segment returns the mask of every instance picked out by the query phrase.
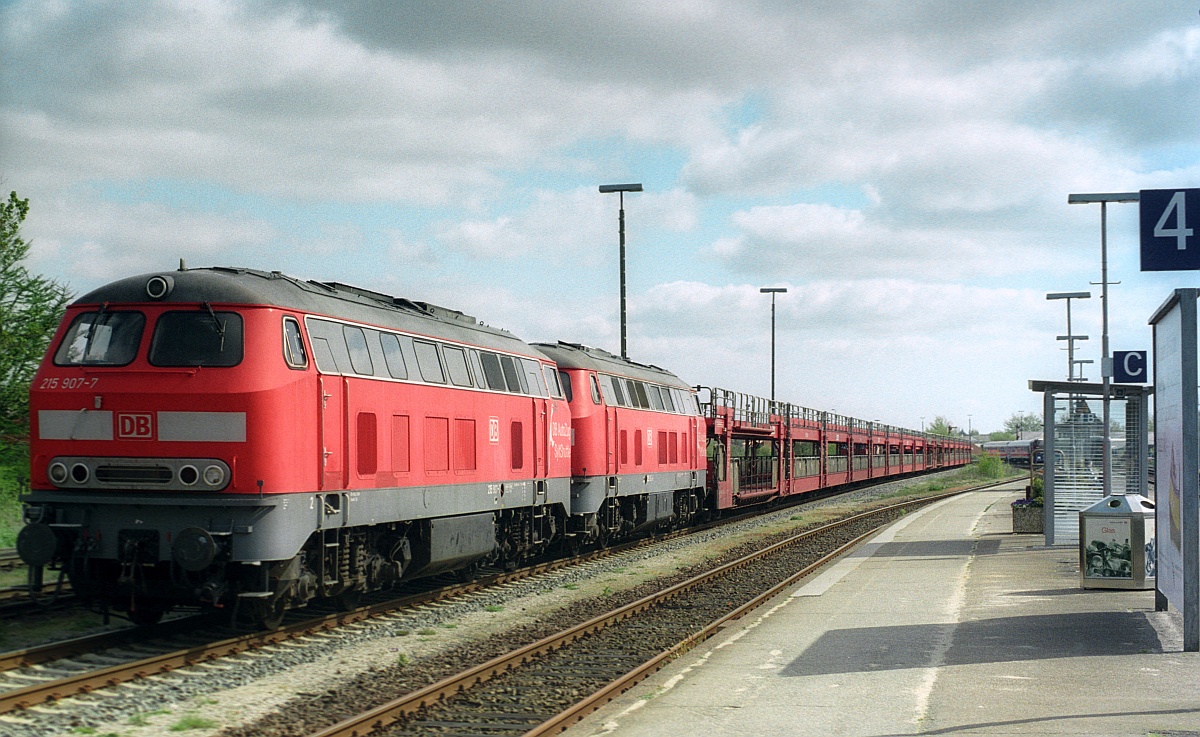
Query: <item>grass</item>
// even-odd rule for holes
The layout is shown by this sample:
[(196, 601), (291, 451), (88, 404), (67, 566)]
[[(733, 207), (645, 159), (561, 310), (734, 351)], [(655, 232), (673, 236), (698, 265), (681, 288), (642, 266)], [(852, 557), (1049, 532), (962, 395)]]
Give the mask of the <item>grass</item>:
[(128, 718), (127, 723), (132, 726), (148, 726), (150, 723), (150, 717), (167, 714), (171, 712), (165, 708), (149, 712), (134, 714)]
[(503, 611), (504, 607), (500, 605), (491, 604), (484, 607), (485, 611), (494, 613)]
[(204, 718), (198, 715), (189, 713), (184, 715), (179, 721), (169, 727), (169, 730), (174, 732), (185, 731), (193, 729), (206, 729), (215, 727), (217, 723), (213, 720)]
[(995, 456), (985, 455), (979, 460), (962, 468), (952, 475), (935, 479), (915, 481), (902, 487), (897, 491), (886, 496), (890, 497), (901, 497), (926, 494), (980, 482), (1024, 475), (1028, 472), (1006, 465)]

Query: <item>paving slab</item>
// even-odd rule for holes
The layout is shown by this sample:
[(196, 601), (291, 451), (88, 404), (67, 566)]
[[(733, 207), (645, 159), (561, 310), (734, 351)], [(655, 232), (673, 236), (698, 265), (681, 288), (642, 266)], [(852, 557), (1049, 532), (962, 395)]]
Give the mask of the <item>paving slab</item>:
[(1080, 588), (1077, 547), (1045, 547), (1042, 536), (1012, 534), (1010, 503), (1024, 493), (1022, 484), (960, 495), (905, 516), (852, 553), (725, 630), (566, 732), (571, 737), (618, 735), (622, 737), (773, 735), (1200, 735), (1200, 654), (1182, 652), (1182, 623), (1178, 611), (1154, 612), (1154, 591), (1086, 590)]

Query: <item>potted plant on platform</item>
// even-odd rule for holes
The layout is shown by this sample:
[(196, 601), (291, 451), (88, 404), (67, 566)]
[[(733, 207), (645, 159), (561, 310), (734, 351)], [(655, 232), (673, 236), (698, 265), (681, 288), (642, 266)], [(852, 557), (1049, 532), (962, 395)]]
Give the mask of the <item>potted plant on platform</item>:
[(1043, 478), (1035, 474), (1026, 492), (1026, 498), (1017, 500), (1012, 503), (1012, 524), (1014, 533), (1033, 534), (1040, 534), (1044, 532), (1043, 483)]

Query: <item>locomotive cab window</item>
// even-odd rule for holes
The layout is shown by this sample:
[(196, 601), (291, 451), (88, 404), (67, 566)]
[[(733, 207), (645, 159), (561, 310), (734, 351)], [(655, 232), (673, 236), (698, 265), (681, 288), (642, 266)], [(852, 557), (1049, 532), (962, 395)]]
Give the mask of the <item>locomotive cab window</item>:
[(240, 314), (233, 312), (217, 312), (205, 306), (195, 311), (166, 312), (159, 317), (154, 329), (148, 356), (151, 365), (161, 367), (231, 367), (241, 363), (243, 356), (243, 322)]
[(568, 402), (573, 402), (573, 389), (571, 376), (565, 372), (559, 372), (562, 388), (565, 394), (565, 396)]
[(289, 367), (296, 369), (303, 369), (307, 367), (308, 361), (298, 321), (292, 317), (284, 317), (283, 324), (284, 339), (283, 344), (284, 358)]
[(74, 319), (55, 355), (54, 363), (60, 366), (87, 365), (120, 366), (128, 365), (136, 357), (145, 323), (145, 316), (139, 312), (113, 312), (101, 310), (81, 314)]

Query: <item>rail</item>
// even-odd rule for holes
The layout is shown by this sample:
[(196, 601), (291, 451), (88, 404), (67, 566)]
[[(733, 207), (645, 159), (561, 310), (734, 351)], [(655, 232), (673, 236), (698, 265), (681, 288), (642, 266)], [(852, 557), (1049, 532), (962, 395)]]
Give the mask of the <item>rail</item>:
[[(357, 737), (394, 727), (406, 730), (409, 719), (424, 722), (411, 725), (417, 733), (454, 727), (458, 734), (522, 734), (529, 737), (558, 733), (721, 629), (774, 597), (781, 591), (850, 550), (896, 518), (890, 515), (905, 508), (919, 507), (972, 489), (964, 489), (891, 505), (804, 532), (598, 616), (358, 714), (310, 735), (314, 737)], [(715, 610), (715, 617), (698, 630), (688, 628), (682, 639), (665, 650), (641, 645), (638, 665), (625, 671), (618, 653), (606, 651), (598, 655), (586, 652), (586, 644), (606, 631), (638, 616), (663, 611), (662, 603), (681, 601), (671, 609), (688, 610), (690, 601), (719, 602), (729, 597), (708, 595), (707, 587), (738, 574), (761, 571), (763, 561), (789, 553), (805, 561), (798, 570), (781, 571), (779, 577), (755, 586), (756, 594), (745, 603)], [(558, 698), (551, 693), (550, 700), (536, 704), (521, 700), (514, 708), (513, 695), (522, 689), (502, 683), (488, 694), (489, 681), (503, 676), (510, 685), (515, 674), (521, 674), (523, 683), (557, 683), (546, 692), (575, 692), (582, 696)], [(578, 691), (575, 685), (562, 682), (571, 676), (562, 669), (566, 663), (584, 664), (588, 681), (600, 680), (604, 685)], [(822, 536), (840, 530), (831, 552), (794, 553), (801, 543), (823, 544)], [(545, 707), (568, 698), (578, 699), (549, 713)], [(639, 645), (632, 639), (624, 642), (630, 650)]]

